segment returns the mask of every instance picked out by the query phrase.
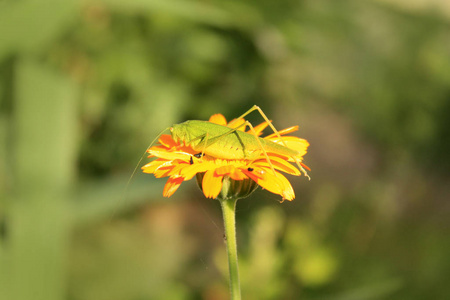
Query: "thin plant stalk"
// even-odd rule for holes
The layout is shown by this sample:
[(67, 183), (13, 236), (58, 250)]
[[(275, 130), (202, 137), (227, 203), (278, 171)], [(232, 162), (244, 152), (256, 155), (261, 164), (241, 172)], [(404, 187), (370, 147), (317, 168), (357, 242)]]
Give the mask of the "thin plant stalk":
[(240, 286), (238, 264), (236, 234), (235, 210), (236, 206), (237, 198), (229, 198), (227, 199), (219, 200), (221, 204), (224, 221), (225, 234), (228, 259), (230, 283), (231, 300), (241, 300)]

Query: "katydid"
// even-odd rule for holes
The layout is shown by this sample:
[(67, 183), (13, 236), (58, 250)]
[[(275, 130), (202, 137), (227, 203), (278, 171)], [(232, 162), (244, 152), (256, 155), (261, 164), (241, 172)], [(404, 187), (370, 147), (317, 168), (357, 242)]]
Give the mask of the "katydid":
[(291, 157), (298, 155), (298, 152), (279, 144), (261, 138), (249, 133), (206, 121), (190, 120), (183, 123), (174, 125), (170, 128), (173, 139), (180, 143), (184, 143), (189, 146), (194, 150), (217, 158), (226, 159), (257, 159), (264, 151), (279, 153)]
[[(204, 155), (219, 159), (227, 160), (246, 160), (250, 162), (254, 160), (260, 160), (263, 155), (267, 163), (275, 176), (281, 175), (276, 172), (273, 164), (268, 154), (273, 154), (286, 157), (291, 161), (295, 162), (298, 168), (309, 178), (304, 166), (301, 162), (307, 146), (307, 142), (303, 140), (300, 144), (306, 143), (302, 146), (297, 146), (294, 141), (287, 136), (283, 138), (263, 112), (258, 106), (253, 106), (252, 108), (239, 117), (229, 123), (225, 126), (208, 121), (189, 121), (167, 128), (158, 135), (147, 148), (146, 152), (152, 153), (151, 147), (154, 143), (166, 130), (170, 129), (172, 139), (181, 146), (185, 145), (189, 147), (193, 150), (194, 154), (190, 151), (189, 163), (192, 165), (195, 163), (201, 163)], [(259, 138), (257, 132), (250, 122), (243, 118), (257, 109), (264, 119), (266, 124), (274, 131), (270, 138)], [(141, 158), (128, 181), (127, 186), (129, 185), (141, 162), (145, 154)], [(294, 130), (294, 128), (288, 128), (280, 132), (285, 134)], [(253, 172), (255, 169), (251, 167), (246, 168), (248, 172)], [(243, 132), (248, 125), (250, 132)], [(258, 170), (259, 173), (264, 174), (265, 170)], [(294, 145), (291, 149), (287, 144)], [(278, 139), (273, 139), (274, 134)], [(226, 120), (222, 123), (226, 124)]]
[[(267, 153), (277, 153), (291, 158), (304, 173), (309, 178), (306, 171), (301, 164), (300, 153), (294, 149), (288, 148), (278, 132), (259, 107), (255, 105), (249, 110), (237, 119), (238, 120), (244, 117), (253, 111), (258, 110), (262, 116), (283, 144), (283, 145), (261, 138), (257, 136), (252, 125), (248, 121), (234, 128), (232, 127), (233, 121), (226, 126), (216, 124), (206, 121), (190, 120), (180, 124), (173, 125), (170, 129), (172, 137), (176, 142), (183, 143), (189, 146), (194, 150), (200, 153), (223, 159), (247, 159), (251, 160), (259, 157), (263, 154), (266, 158), (273, 172), (275, 173)], [(253, 133), (249, 133), (239, 130), (239, 129), (248, 125)]]

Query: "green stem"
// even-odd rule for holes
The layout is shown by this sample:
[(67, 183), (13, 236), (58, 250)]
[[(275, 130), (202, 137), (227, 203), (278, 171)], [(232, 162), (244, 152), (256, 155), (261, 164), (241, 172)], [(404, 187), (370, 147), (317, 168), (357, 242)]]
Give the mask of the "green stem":
[(221, 204), (224, 221), (225, 232), (229, 267), (230, 282), (231, 300), (240, 300), (241, 298), (239, 277), (238, 268), (237, 246), (236, 241), (236, 235), (235, 210), (237, 199), (233, 198), (227, 199), (219, 200)]

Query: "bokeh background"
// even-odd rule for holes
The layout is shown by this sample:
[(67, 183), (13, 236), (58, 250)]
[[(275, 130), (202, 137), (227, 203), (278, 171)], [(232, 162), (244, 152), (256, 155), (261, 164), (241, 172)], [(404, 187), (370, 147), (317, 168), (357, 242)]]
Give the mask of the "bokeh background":
[[(294, 201), (280, 204), (278, 196), (260, 190), (238, 203), (238, 237), (243, 299), (321, 299), (326, 300), (393, 299), (450, 299), (450, 3), (445, 0), (370, 0), (190, 1), (184, 0), (2, 1), (0, 10), (0, 300), (68, 300), (228, 299), (227, 268), (219, 203), (204, 198), (193, 180), (184, 184), (170, 199), (162, 198), (163, 180), (138, 172), (127, 182), (148, 145), (163, 129), (188, 119), (207, 119), (212, 113), (221, 113), (231, 120), (257, 103), (279, 129), (299, 124), (299, 135), (312, 143), (304, 160), (312, 169), (311, 180), (290, 177), (297, 196)], [(263, 120), (255, 113), (248, 118), (256, 124)]]

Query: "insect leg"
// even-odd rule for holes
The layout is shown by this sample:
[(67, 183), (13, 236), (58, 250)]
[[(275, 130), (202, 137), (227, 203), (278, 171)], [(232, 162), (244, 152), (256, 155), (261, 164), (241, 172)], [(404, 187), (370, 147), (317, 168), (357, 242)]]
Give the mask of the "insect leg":
[(203, 157), (205, 154), (205, 150), (209, 145), (208, 146), (209, 133), (206, 133), (191, 140), (187, 143), (191, 143), (193, 141), (200, 139), (205, 139), (204, 142), (202, 140), (203, 146), (202, 151), (191, 156), (190, 160), (190, 164), (194, 164), (193, 157), (195, 157), (201, 161)]
[(255, 131), (253, 126), (252, 125), (248, 120), (247, 122), (246, 120), (245, 125), (249, 126), (250, 129), (253, 134), (254, 135), (257, 142), (263, 152), (264, 155), (271, 169), (275, 176), (276, 177), (277, 175), (271, 162), (270, 158), (269, 158), (267, 153), (265, 149), (261, 143), (261, 142), (258, 137), (256, 131)]
[[(282, 142), (283, 144), (283, 146), (287, 147), (286, 143), (283, 141), (278, 131), (267, 117), (260, 107), (256, 105), (253, 106), (253, 107), (236, 119), (228, 124), (228, 126), (233, 123), (242, 118), (243, 118), (252, 112), (256, 110), (259, 112), (259, 113), (268, 124), (269, 126), (272, 130)], [(248, 121), (244, 124), (249, 125)]]
[[(268, 124), (269, 126), (276, 135), (280, 140), (285, 147), (288, 148), (286, 143), (282, 138), (278, 131), (270, 121), (260, 107), (256, 105), (255, 105), (238, 118), (236, 120), (243, 118), (252, 112), (256, 110), (259, 112), (259, 113)], [(310, 179), (310, 178), (307, 172), (303, 167), (301, 164), (301, 161), (296, 157), (292, 157), (291, 155), (291, 157), (295, 162), (301, 171), (303, 171), (304, 175)], [(234, 122), (230, 122), (228, 125), (232, 124)]]
[(206, 133), (204, 146), (201, 153), (200, 160), (202, 160), (203, 155), (204, 157), (205, 151), (205, 150), (208, 144), (207, 145), (209, 137), (209, 133)]
[(199, 141), (204, 144), (203, 149), (201, 153), (198, 153), (194, 155), (196, 158), (200, 159), (204, 156), (206, 147), (208, 146), (207, 143), (209, 138), (209, 134), (208, 133), (201, 135), (194, 138), (188, 141), (187, 144), (191, 144), (193, 141), (205, 139), (203, 143), (203, 141)]
[[(286, 143), (283, 141), (278, 131), (267, 117), (260, 107), (256, 105), (255, 105), (252, 107), (238, 118), (234, 120), (238, 120), (242, 118), (243, 118), (252, 112), (256, 110), (259, 112), (259, 113), (268, 124), (269, 126), (272, 130), (283, 143), (284, 146), (287, 147)], [(235, 122), (236, 121), (233, 121), (229, 123), (228, 126), (231, 124)], [(249, 123), (246, 123), (246, 125), (249, 125)]]

